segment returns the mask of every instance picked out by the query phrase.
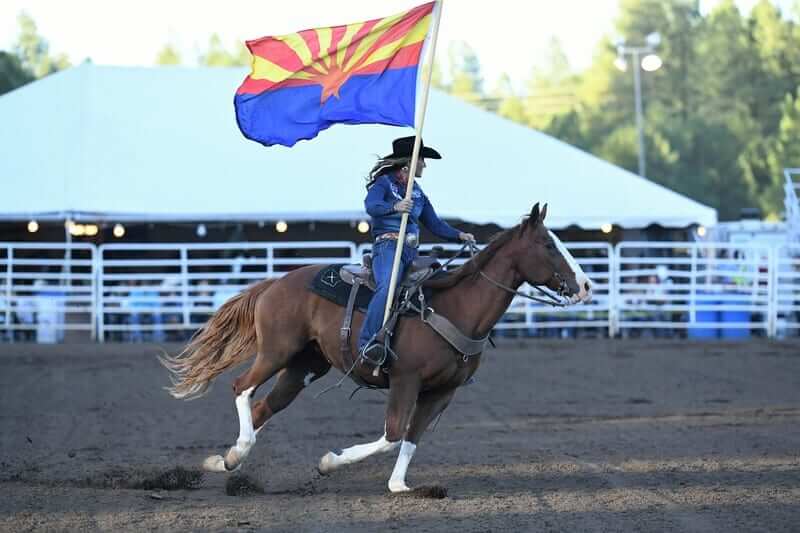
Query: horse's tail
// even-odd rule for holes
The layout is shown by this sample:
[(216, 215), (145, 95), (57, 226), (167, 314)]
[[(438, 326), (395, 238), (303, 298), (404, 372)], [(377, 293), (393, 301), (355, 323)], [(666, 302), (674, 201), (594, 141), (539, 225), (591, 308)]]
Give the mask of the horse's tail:
[(256, 343), (255, 306), (259, 296), (268, 289), (275, 280), (271, 279), (262, 281), (250, 287), (227, 301), (192, 338), (183, 351), (174, 357), (165, 354), (159, 357), (160, 362), (170, 371), (172, 386), (166, 388), (173, 397), (180, 399), (195, 399), (205, 394), (214, 378), (227, 369), (245, 361), (254, 355), (257, 349)]

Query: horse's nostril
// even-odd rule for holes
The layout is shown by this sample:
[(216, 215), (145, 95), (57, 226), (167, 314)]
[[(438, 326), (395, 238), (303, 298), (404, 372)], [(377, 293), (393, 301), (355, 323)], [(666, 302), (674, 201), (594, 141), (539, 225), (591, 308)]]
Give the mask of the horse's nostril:
[(584, 283), (584, 287), (587, 293), (588, 292), (591, 290), (591, 286), (588, 280)]

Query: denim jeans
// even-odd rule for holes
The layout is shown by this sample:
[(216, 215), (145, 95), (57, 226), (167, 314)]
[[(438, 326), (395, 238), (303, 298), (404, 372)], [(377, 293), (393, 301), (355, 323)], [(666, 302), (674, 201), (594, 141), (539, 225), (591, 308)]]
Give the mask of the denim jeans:
[[(393, 240), (383, 240), (374, 245), (372, 253), (372, 266), (376, 283), (376, 289), (368, 308), (359, 339), (359, 350), (363, 347), (382, 326), (391, 277), (391, 273), (396, 249), (397, 241)], [(398, 272), (398, 285), (408, 267), (417, 256), (417, 249), (404, 245)]]

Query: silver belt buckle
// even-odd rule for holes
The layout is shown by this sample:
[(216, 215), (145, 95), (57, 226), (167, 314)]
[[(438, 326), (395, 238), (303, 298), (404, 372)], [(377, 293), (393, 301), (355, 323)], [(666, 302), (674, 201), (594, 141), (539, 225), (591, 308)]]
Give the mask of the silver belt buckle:
[(408, 234), (406, 237), (406, 245), (410, 247), (415, 248), (418, 246), (418, 235), (416, 234)]

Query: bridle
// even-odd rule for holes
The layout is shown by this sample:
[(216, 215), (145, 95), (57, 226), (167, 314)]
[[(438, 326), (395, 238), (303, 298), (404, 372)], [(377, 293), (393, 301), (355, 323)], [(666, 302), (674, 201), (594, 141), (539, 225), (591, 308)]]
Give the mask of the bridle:
[[(543, 297), (534, 296), (509, 287), (495, 280), (483, 272), (483, 270), (479, 270), (479, 273), (482, 277), (495, 286), (509, 293), (540, 303), (557, 307), (565, 307), (569, 305), (567, 300), (569, 291), (569, 287), (566, 281), (557, 272), (553, 272), (551, 278), (540, 284), (529, 284), (539, 292)], [(463, 244), (461, 248), (442, 265), (439, 270), (443, 270), (467, 249), (469, 249), (471, 260), (475, 255), (478, 250), (477, 245), (472, 241), (468, 241)], [(558, 285), (556, 292), (557, 297), (541, 288), (554, 279)]]
[[(525, 293), (507, 286), (495, 280), (480, 270), (479, 272), (481, 276), (492, 284), (501, 289), (512, 294), (540, 303), (557, 307), (565, 307), (569, 305), (566, 300), (569, 289), (567, 282), (555, 271), (550, 279), (554, 279), (558, 284), (558, 288), (555, 292), (559, 299), (552, 294), (542, 289), (542, 285), (546, 285), (550, 280), (540, 284), (533, 284), (529, 283), (529, 285), (536, 289), (545, 298), (542, 298)], [(470, 242), (470, 252), (472, 257), (474, 257), (474, 252), (477, 248), (474, 244)]]

